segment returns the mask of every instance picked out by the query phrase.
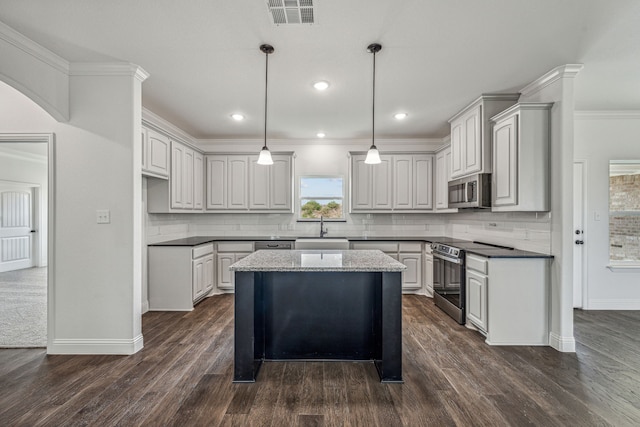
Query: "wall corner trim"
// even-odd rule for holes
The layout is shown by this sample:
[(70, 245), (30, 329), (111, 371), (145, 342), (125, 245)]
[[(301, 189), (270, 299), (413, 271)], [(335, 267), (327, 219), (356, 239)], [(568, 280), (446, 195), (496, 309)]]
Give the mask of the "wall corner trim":
[(553, 83), (563, 78), (573, 78), (583, 69), (584, 65), (582, 64), (568, 64), (559, 66), (551, 70), (539, 78), (529, 84), (522, 89), (520, 91), (521, 96), (528, 96), (539, 91)]
[(551, 332), (549, 335), (549, 345), (553, 348), (561, 352), (575, 353), (576, 349), (576, 344), (574, 336), (568, 337), (563, 337)]

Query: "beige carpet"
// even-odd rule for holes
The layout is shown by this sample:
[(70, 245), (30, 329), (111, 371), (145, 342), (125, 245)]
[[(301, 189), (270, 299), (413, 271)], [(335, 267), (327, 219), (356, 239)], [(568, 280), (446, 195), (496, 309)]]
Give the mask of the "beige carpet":
[(0, 273), (0, 348), (46, 347), (47, 315), (47, 268), (31, 268), (26, 269)]

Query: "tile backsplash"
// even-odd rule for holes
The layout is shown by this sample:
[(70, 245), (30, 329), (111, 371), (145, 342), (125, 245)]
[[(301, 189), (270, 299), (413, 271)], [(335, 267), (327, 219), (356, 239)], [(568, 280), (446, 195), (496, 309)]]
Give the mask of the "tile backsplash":
[(547, 254), (551, 254), (551, 237), (550, 232), (551, 228), (550, 213), (546, 212), (536, 213), (517, 212), (511, 213), (471, 212), (463, 212), (451, 216), (447, 222), (447, 236), (473, 241), (478, 241), (512, 247)]
[[(357, 236), (375, 237), (380, 236), (391, 237), (416, 236), (448, 236), (462, 239), (503, 245), (543, 253), (550, 253), (550, 213), (511, 213), (463, 212), (451, 214), (349, 214), (346, 222), (326, 222), (325, 226), (328, 230), (328, 237)], [(152, 243), (196, 235), (227, 236), (315, 236), (319, 234), (319, 222), (298, 222), (294, 214), (148, 214), (146, 227), (147, 231), (147, 243)]]

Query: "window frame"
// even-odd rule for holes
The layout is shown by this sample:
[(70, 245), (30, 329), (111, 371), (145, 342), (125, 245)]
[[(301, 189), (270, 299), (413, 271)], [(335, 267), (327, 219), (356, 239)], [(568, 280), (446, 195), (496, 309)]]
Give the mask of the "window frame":
[(333, 175), (300, 175), (297, 177), (296, 200), (297, 215), (296, 222), (320, 222), (320, 218), (302, 218), (302, 200), (327, 200), (329, 201), (338, 199), (335, 197), (302, 197), (302, 189), (301, 187), (303, 179), (313, 178), (334, 179), (340, 179), (342, 182), (342, 198), (341, 196), (342, 204), (342, 218), (323, 218), (324, 222), (347, 222), (346, 215), (345, 204), (347, 200), (346, 190), (347, 186), (345, 176), (340, 174)]
[(611, 172), (612, 166), (617, 165), (633, 165), (640, 169), (640, 160), (609, 160), (609, 179), (608, 202), (608, 227), (608, 259), (609, 263), (608, 268), (613, 271), (617, 270), (634, 269), (640, 269), (640, 260), (624, 260), (612, 259), (612, 255), (611, 246), (612, 246), (611, 221), (612, 217), (635, 217), (640, 216), (640, 211), (636, 210), (612, 210), (612, 195), (610, 185), (612, 175)]

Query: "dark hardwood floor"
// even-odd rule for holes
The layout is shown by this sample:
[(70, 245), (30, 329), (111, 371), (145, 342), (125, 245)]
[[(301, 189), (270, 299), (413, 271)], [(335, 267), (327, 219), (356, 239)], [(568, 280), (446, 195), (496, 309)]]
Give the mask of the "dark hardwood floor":
[(328, 362), (266, 362), (255, 384), (232, 384), (233, 316), (233, 296), (227, 295), (205, 299), (192, 313), (152, 312), (143, 315), (144, 349), (133, 356), (47, 356), (43, 350), (25, 349), (0, 350), (0, 426), (130, 426), (134, 425), (157, 426), (391, 426), (504, 425), (567, 426), (640, 426), (640, 312), (575, 312), (575, 335), (578, 342), (576, 354), (563, 354), (547, 347), (492, 347), (485, 344), (479, 334), (458, 325), (435, 307), (430, 299), (418, 296), (403, 297), (404, 384), (379, 384), (374, 366), (370, 363)]

